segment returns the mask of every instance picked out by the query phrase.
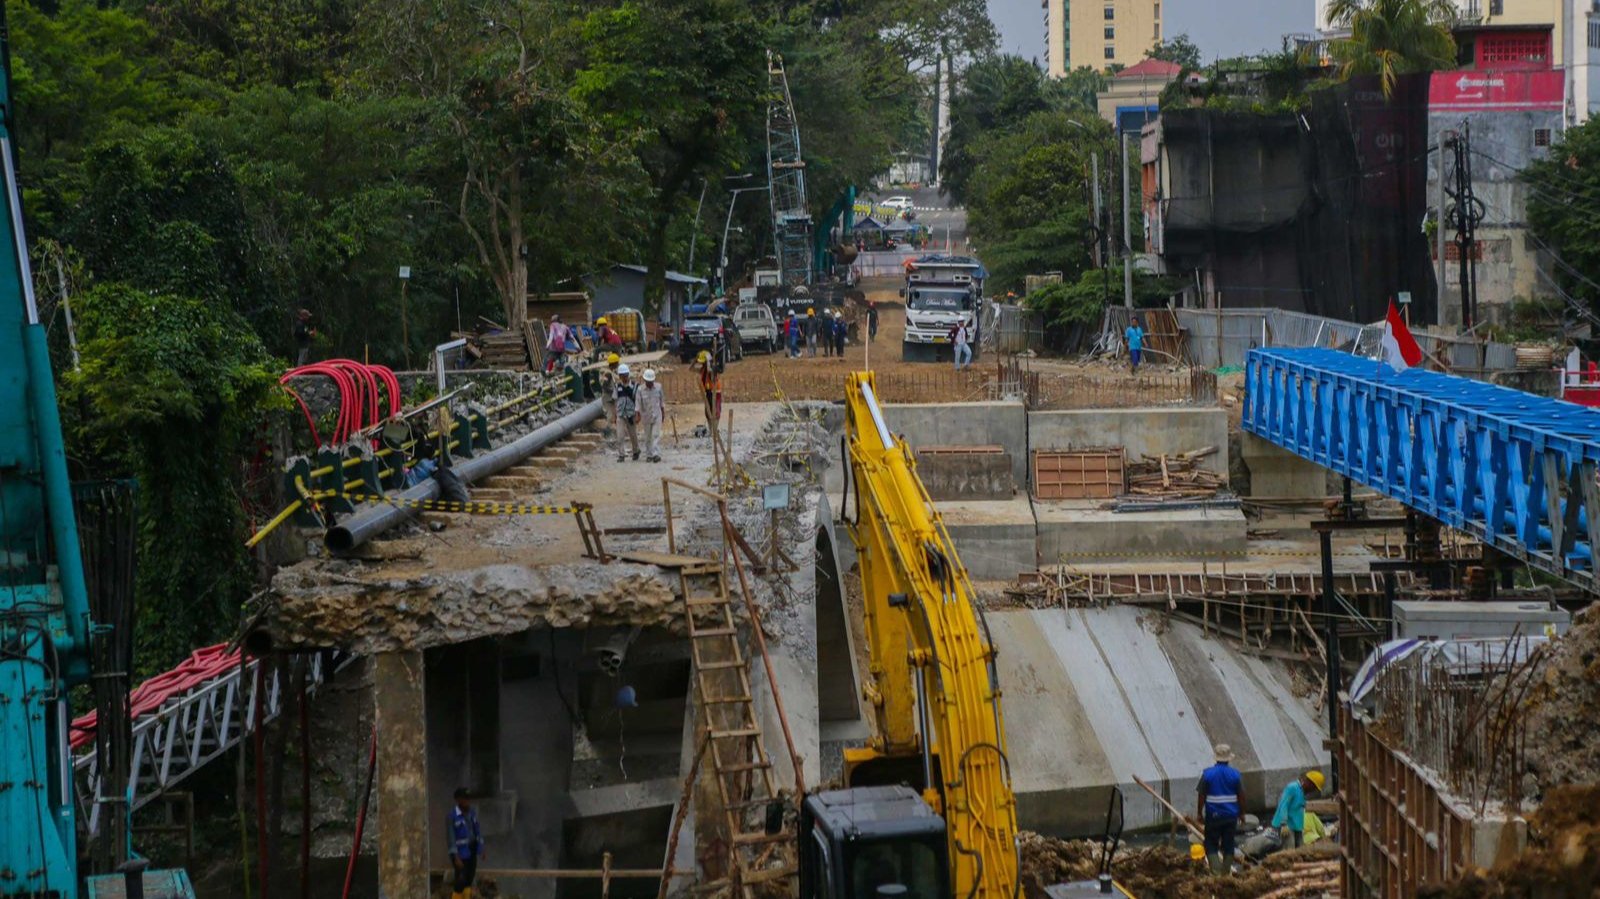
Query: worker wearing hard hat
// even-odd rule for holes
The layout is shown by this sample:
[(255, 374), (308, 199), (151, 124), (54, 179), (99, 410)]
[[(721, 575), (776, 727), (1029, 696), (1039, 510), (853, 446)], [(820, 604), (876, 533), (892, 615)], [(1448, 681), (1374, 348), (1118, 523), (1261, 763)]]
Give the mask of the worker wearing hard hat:
[(806, 308), (805, 331), (809, 356), (813, 358), (817, 356), (818, 341), (822, 330), (822, 323), (817, 319), (814, 308)]
[(1307, 795), (1321, 792), (1325, 784), (1325, 777), (1320, 771), (1312, 770), (1306, 772), (1286, 786), (1282, 792), (1270, 826), (1279, 830), (1283, 838), (1284, 848), (1300, 848), (1304, 843), (1306, 804)]
[(1197, 783), (1198, 813), (1203, 823), (1204, 849), (1215, 873), (1229, 873), (1235, 857), (1237, 830), (1241, 813), (1242, 776), (1232, 765), (1233, 755), (1229, 744), (1219, 744), (1214, 747), (1215, 764), (1203, 771)]
[(607, 317), (601, 316), (596, 320), (595, 351), (597, 356), (602, 353), (613, 353), (619, 350), (624, 345), (621, 336), (611, 328)]
[(665, 416), (664, 394), (654, 369), (646, 368), (642, 374), (643, 381), (637, 392), (639, 413), (646, 459), (650, 462), (657, 463), (661, 461), (659, 441), (661, 429)]
[[(598, 378), (599, 393), (602, 403), (605, 433), (613, 441), (618, 441), (615, 400), (615, 389), (617, 381), (617, 372), (621, 365), (621, 357), (615, 353), (610, 353), (605, 358), (605, 367), (600, 370)], [(620, 442), (613, 448), (620, 449)]]
[(706, 351), (701, 351), (698, 355), (695, 363), (700, 375), (700, 380), (704, 401), (704, 409), (707, 420), (713, 428), (720, 419), (722, 400), (722, 394), (720, 377), (721, 369), (719, 358)]
[(641, 417), (638, 404), (637, 387), (632, 381), (630, 367), (625, 363), (621, 363), (616, 370), (616, 383), (613, 389), (617, 429), (616, 447), (617, 461), (625, 461), (627, 457), (622, 438), (623, 434), (627, 435), (632, 460), (637, 461), (640, 457), (637, 428)]

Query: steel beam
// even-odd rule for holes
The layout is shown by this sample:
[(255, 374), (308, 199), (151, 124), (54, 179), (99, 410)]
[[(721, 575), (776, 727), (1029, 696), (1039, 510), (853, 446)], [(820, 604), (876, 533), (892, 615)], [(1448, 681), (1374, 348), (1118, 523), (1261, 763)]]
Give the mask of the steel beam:
[(1414, 369), (1398, 374), (1382, 363), (1333, 350), (1268, 348), (1249, 351), (1243, 429), (1386, 495), (1531, 566), (1589, 591), (1598, 590), (1592, 549), (1600, 539), (1600, 519), (1589, 513), (1600, 500), (1596, 471), (1600, 463), (1600, 414), (1576, 405), (1478, 381)]

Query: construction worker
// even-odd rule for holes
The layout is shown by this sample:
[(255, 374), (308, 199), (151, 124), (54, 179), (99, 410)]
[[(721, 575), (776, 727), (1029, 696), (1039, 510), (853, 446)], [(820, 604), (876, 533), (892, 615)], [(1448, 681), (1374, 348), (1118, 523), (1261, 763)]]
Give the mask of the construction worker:
[(815, 358), (817, 354), (817, 346), (821, 327), (821, 323), (817, 320), (814, 308), (808, 307), (806, 314), (805, 331), (809, 356)]
[(1279, 829), (1285, 849), (1299, 848), (1304, 845), (1305, 819), (1307, 793), (1320, 793), (1326, 780), (1320, 771), (1312, 770), (1306, 772), (1283, 788), (1271, 825), (1273, 829)]
[(552, 314), (547, 328), (546, 361), (545, 374), (549, 374), (561, 367), (568, 340), (568, 327), (560, 321), (560, 314)]
[(874, 341), (878, 330), (879, 317), (875, 301), (869, 302), (867, 318), (868, 330), (868, 337), (869, 341)]
[(601, 398), (605, 423), (606, 435), (614, 441), (617, 440), (617, 429), (615, 399), (615, 388), (617, 381), (617, 372), (621, 364), (621, 357), (615, 353), (611, 353), (606, 356), (606, 367), (600, 371), (598, 381), (599, 393)]
[(661, 427), (665, 418), (664, 392), (658, 382), (656, 370), (647, 368), (643, 373), (643, 383), (638, 391), (638, 403), (640, 420), (642, 427), (646, 458), (650, 463), (659, 463), (661, 459), (659, 448)]
[(610, 328), (608, 319), (603, 316), (596, 320), (595, 350), (597, 354), (603, 352), (616, 352), (623, 346), (623, 342), (619, 334)]
[(1237, 830), (1241, 813), (1240, 795), (1242, 788), (1242, 776), (1231, 764), (1233, 756), (1229, 744), (1217, 744), (1214, 748), (1215, 764), (1202, 772), (1197, 785), (1198, 801), (1198, 813), (1203, 823), (1204, 847), (1214, 873), (1230, 873), (1235, 853)]
[(1125, 336), (1130, 362), (1130, 372), (1136, 373), (1141, 362), (1143, 341), (1145, 336), (1145, 332), (1137, 315), (1133, 315), (1129, 326), (1125, 331)]
[(720, 419), (722, 396), (720, 380), (721, 369), (717, 359), (706, 351), (700, 351), (696, 361), (696, 366), (699, 370), (706, 418), (713, 428)]
[(624, 450), (622, 436), (627, 435), (632, 460), (637, 461), (640, 456), (637, 431), (640, 415), (638, 407), (636, 386), (631, 380), (630, 367), (625, 363), (621, 363), (617, 369), (615, 386), (613, 390), (617, 427), (616, 448), (617, 462), (625, 461), (627, 457)]
[(950, 330), (948, 336), (953, 346), (953, 353), (955, 370), (960, 371), (965, 367), (971, 365), (972, 353), (970, 344), (971, 336), (971, 331), (966, 319), (962, 318), (957, 321)]
[(795, 310), (791, 309), (788, 311), (784, 327), (788, 349), (788, 353), (791, 358), (800, 358), (800, 342), (802, 327), (796, 315)]
[(467, 788), (461, 787), (454, 791), (454, 804), (450, 812), (448, 825), (452, 840), (450, 854), (453, 872), (452, 899), (471, 899), (477, 865), (486, 855), (478, 819)]
[(824, 357), (830, 357), (834, 355), (835, 342), (834, 337), (834, 310), (825, 310), (820, 321), (820, 340), (822, 344)]
[(835, 346), (835, 355), (842, 358), (845, 352), (848, 326), (841, 312), (835, 309), (834, 314), (832, 338)]
[(318, 332), (311, 324), (312, 314), (309, 309), (301, 308), (297, 314), (297, 319), (293, 334), (296, 346), (296, 367), (308, 365), (313, 342)]

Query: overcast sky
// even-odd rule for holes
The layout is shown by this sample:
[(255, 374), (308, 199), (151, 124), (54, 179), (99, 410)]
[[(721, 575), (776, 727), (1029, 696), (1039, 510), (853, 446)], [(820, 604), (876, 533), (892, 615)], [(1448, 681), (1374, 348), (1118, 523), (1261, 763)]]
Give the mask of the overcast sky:
[[(1283, 34), (1313, 31), (1313, 0), (1164, 0), (1165, 32), (1169, 38), (1186, 33), (1208, 60), (1280, 48)], [(1031, 59), (1044, 57), (1043, 10), (1039, 0), (988, 0), (990, 14), (1001, 34), (1001, 49)]]

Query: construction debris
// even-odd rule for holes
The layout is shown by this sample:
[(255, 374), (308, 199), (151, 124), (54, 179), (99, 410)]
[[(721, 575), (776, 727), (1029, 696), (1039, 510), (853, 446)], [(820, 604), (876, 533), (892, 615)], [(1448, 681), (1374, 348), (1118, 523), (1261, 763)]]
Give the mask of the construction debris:
[(1535, 800), (1557, 787), (1574, 784), (1594, 784), (1600, 768), (1600, 740), (1595, 740), (1595, 722), (1600, 720), (1600, 643), (1600, 617), (1592, 606), (1576, 614), (1568, 632), (1549, 646), (1542, 682), (1531, 694), (1527, 722), (1524, 793)]
[[(1338, 891), (1337, 847), (1330, 845), (1278, 853), (1269, 857), (1260, 865), (1244, 869), (1232, 876), (1218, 877), (1176, 847), (1166, 845), (1120, 850), (1113, 864), (1113, 877), (1134, 895), (1144, 899), (1286, 899)], [(1046, 899), (1046, 885), (1095, 879), (1102, 845), (1096, 841), (1066, 841), (1024, 831), (1021, 835), (1023, 893), (1030, 899)]]
[(1226, 484), (1226, 476), (1200, 467), (1200, 461), (1219, 452), (1217, 446), (1209, 446), (1179, 455), (1140, 456), (1139, 461), (1130, 461), (1126, 467), (1127, 496), (1164, 499), (1207, 499), (1215, 496)]

